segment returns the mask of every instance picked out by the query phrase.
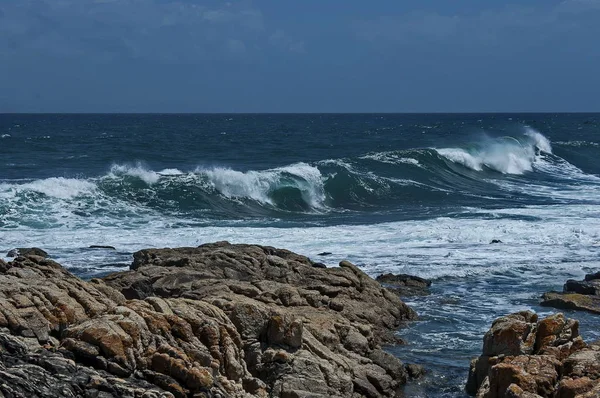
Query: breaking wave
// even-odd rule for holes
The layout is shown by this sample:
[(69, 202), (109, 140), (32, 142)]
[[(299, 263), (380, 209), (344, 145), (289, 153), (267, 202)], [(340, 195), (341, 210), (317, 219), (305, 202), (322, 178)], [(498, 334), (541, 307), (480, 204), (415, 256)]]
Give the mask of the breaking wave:
[(24, 224), (32, 226), (72, 226), (84, 220), (100, 223), (143, 222), (151, 215), (170, 216), (182, 220), (228, 219), (232, 220), (261, 218), (280, 219), (357, 211), (370, 212), (417, 211), (426, 213), (428, 208), (454, 203), (455, 207), (541, 204), (556, 199), (588, 203), (598, 201), (600, 190), (600, 178), (584, 172), (573, 164), (553, 154), (551, 143), (544, 135), (532, 129), (527, 129), (518, 137), (484, 137), (467, 145), (444, 148), (416, 148), (408, 150), (371, 153), (355, 158), (329, 159), (313, 163), (297, 163), (267, 170), (240, 170), (224, 167), (197, 167), (188, 171), (172, 168), (156, 171), (142, 164), (114, 164), (103, 176), (88, 178), (51, 177), (37, 180), (0, 180), (0, 227), (17, 227)]
[(520, 174), (533, 171), (534, 163), (544, 154), (552, 154), (552, 148), (549, 140), (540, 133), (528, 127), (524, 135), (521, 139), (512, 137), (486, 138), (471, 149), (457, 148), (449, 148), (435, 149), (439, 154), (451, 161), (460, 164), (473, 170), (480, 171), (486, 168), (506, 174)]

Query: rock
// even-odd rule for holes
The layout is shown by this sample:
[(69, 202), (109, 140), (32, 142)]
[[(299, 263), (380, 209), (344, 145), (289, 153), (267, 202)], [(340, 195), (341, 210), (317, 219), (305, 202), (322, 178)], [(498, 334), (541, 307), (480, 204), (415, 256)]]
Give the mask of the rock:
[(32, 255), (43, 257), (45, 258), (48, 257), (48, 253), (43, 250), (39, 248), (34, 247), (32, 248), (18, 248), (10, 250), (7, 254), (7, 258), (8, 257), (29, 256)]
[(490, 379), (490, 397), (502, 397), (506, 395), (509, 387), (514, 384), (525, 392), (536, 394), (546, 397), (552, 395), (554, 386), (558, 379), (558, 371), (560, 368), (560, 362), (555, 358), (551, 356), (521, 355), (522, 356), (499, 358), (497, 359), (498, 363), (494, 364), (490, 369), (489, 377)]
[(555, 396), (557, 398), (573, 398), (578, 397), (587, 392), (589, 392), (595, 388), (593, 387), (600, 385), (600, 380), (593, 380), (588, 377), (581, 377), (579, 378), (563, 378), (558, 385)]
[(584, 280), (586, 281), (590, 281), (600, 279), (600, 272), (595, 272), (597, 273), (587, 274), (586, 273)]
[(414, 364), (408, 364), (407, 363), (406, 368), (408, 375), (411, 379), (416, 379), (421, 378), (424, 374), (425, 376), (425, 370), (423, 366)]
[(53, 261), (32, 254), (0, 265), (0, 396), (66, 396), (197, 397), (204, 396), (240, 398), (259, 397), (394, 397), (400, 385), (421, 373), (421, 368), (405, 364), (381, 349), (382, 344), (394, 342), (394, 331), (406, 320), (414, 319), (415, 313), (398, 298), (347, 261), (334, 268), (316, 268), (308, 258), (277, 248), (219, 242), (195, 248), (145, 250), (135, 253), (132, 270), (85, 282), (75, 277)]
[(548, 292), (543, 295), (541, 305), (544, 306), (572, 310), (582, 310), (598, 314), (600, 314), (600, 296), (587, 295), (575, 293), (570, 293)]
[(563, 292), (548, 292), (543, 295), (541, 305), (563, 309), (567, 309), (582, 310), (594, 313), (600, 313), (600, 271), (599, 273), (587, 274), (583, 281), (569, 280), (564, 284)]
[(376, 280), (386, 286), (392, 291), (400, 296), (421, 296), (430, 294), (429, 289), (428, 289), (431, 285), (431, 281), (426, 279), (411, 275), (401, 274), (393, 275), (395, 274), (388, 273), (377, 276)]
[(87, 397), (137, 396), (151, 398), (173, 397), (173, 395), (154, 385), (144, 380), (133, 378), (122, 379), (116, 378), (105, 372), (84, 366), (80, 366), (60, 352), (40, 349), (34, 351), (27, 347), (19, 338), (2, 332), (0, 336), (0, 396), (7, 397), (46, 397), (50, 398), (81, 397), (84, 390)]
[(112, 246), (104, 245), (92, 245), (88, 247), (91, 249), (105, 249), (116, 250), (116, 248)]
[(500, 318), (494, 321), (491, 329), (484, 335), (483, 351), (483, 355), (488, 357), (500, 355), (516, 355), (529, 354), (533, 352), (535, 341), (535, 333), (537, 326), (537, 315), (529, 311), (525, 311)]
[(581, 397), (593, 393), (598, 384), (594, 380), (600, 380), (600, 346), (587, 346), (579, 335), (579, 323), (575, 320), (565, 318), (563, 314), (556, 314), (538, 321), (537, 317), (534, 313), (527, 311), (509, 315), (496, 320), (484, 338), (483, 355), (471, 362), (466, 391), (470, 394), (482, 398), (518, 397), (523, 398), (547, 397), (562, 398)]

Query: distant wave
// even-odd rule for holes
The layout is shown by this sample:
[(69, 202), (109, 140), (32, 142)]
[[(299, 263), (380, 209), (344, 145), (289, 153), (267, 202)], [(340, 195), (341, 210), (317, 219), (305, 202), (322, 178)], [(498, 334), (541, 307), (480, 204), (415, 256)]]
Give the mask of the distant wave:
[(460, 148), (449, 148), (435, 149), (442, 156), (453, 162), (458, 163), (473, 170), (482, 171), (484, 167), (506, 174), (520, 174), (533, 171), (533, 167), (538, 155), (545, 153), (552, 154), (552, 150), (550, 142), (547, 138), (540, 133), (528, 127), (524, 135), (521, 139), (513, 137), (487, 138), (483, 139), (481, 143), (471, 150)]
[(69, 226), (82, 222), (113, 223), (124, 220), (128, 222), (145, 222), (149, 215), (165, 215), (194, 220), (211, 219), (285, 218), (297, 215), (317, 215), (335, 212), (360, 211), (389, 211), (410, 206), (478, 206), (499, 201), (512, 201), (520, 205), (553, 199), (581, 201), (598, 200), (600, 189), (600, 177), (585, 173), (576, 166), (553, 154), (551, 142), (538, 131), (527, 128), (522, 135), (514, 137), (483, 137), (467, 145), (443, 148), (417, 148), (406, 150), (371, 153), (355, 158), (327, 159), (313, 163), (297, 163), (266, 170), (239, 170), (223, 167), (200, 167), (190, 170), (172, 168), (155, 171), (139, 163), (112, 165), (105, 175), (91, 178), (52, 177), (38, 180), (5, 180), (0, 183), (0, 227), (17, 227), (23, 224), (46, 227)]

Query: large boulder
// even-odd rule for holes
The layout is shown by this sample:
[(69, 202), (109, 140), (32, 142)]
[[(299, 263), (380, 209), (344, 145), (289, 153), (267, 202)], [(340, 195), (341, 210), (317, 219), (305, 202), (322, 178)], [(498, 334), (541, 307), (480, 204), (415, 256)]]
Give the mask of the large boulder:
[[(197, 248), (144, 250), (135, 254), (132, 270), (85, 282), (73, 276), (55, 262), (38, 256), (21, 256), (8, 263), (0, 261), (0, 377), (0, 396), (81, 396), (154, 396), (293, 397), (393, 397), (411, 374), (399, 359), (386, 353), (380, 345), (397, 341), (393, 333), (403, 322), (414, 318), (416, 314), (398, 298), (351, 263), (341, 262), (340, 267), (318, 268), (307, 258), (285, 250), (251, 245), (233, 245), (222, 242)], [(46, 394), (48, 387), (56, 392)]]

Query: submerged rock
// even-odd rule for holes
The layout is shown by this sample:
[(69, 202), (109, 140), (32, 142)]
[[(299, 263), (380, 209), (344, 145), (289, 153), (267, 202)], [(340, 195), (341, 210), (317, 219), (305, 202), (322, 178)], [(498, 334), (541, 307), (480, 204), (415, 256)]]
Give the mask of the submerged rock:
[(568, 280), (564, 285), (563, 292), (548, 292), (543, 295), (541, 305), (546, 306), (563, 309), (567, 309), (582, 310), (600, 314), (600, 273), (596, 273), (586, 275), (584, 281)]
[(432, 282), (429, 280), (415, 276), (404, 274), (393, 274), (389, 273), (387, 274), (383, 274), (376, 277), (377, 281), (387, 286), (392, 291), (401, 296), (422, 296), (430, 294), (429, 289)]
[(600, 382), (600, 346), (586, 344), (579, 335), (579, 326), (578, 321), (566, 318), (560, 313), (538, 320), (537, 315), (529, 311), (525, 311), (499, 318), (493, 322), (491, 329), (484, 335), (483, 354), (471, 362), (466, 391), (470, 394), (482, 398), (520, 397), (524, 398), (545, 397), (596, 397), (596, 388)]
[(135, 253), (132, 270), (85, 282), (75, 277), (55, 262), (38, 256), (20, 257), (10, 263), (0, 262), (0, 380), (0, 396), (131, 396), (148, 397), (170, 396), (275, 397), (394, 397), (400, 385), (419, 372), (417, 367), (407, 367), (398, 359), (382, 350), (381, 344), (395, 342), (394, 331), (404, 321), (415, 318), (415, 313), (397, 297), (350, 263), (345, 261), (335, 268), (318, 268), (307, 258), (285, 250), (251, 245), (236, 245), (221, 242), (194, 248), (145, 250)]

